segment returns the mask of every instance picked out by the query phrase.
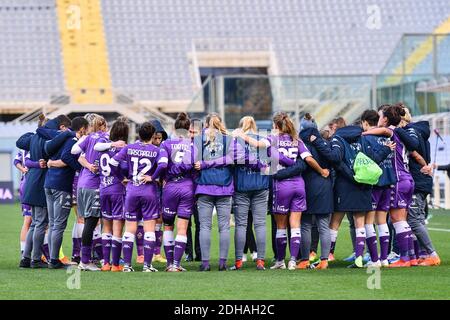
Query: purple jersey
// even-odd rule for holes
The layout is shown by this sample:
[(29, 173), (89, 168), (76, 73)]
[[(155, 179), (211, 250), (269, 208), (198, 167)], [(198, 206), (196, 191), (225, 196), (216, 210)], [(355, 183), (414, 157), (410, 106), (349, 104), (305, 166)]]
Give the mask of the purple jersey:
[(118, 166), (123, 161), (127, 162), (128, 170), (128, 178), (130, 181), (127, 186), (127, 194), (135, 194), (144, 195), (154, 191), (154, 183), (143, 183), (140, 181), (142, 176), (147, 175), (151, 175), (153, 181), (158, 178), (162, 168), (165, 168), (168, 162), (167, 155), (164, 149), (161, 149), (151, 144), (147, 144), (140, 142), (136, 142), (125, 147), (111, 159), (110, 163), (114, 166)]
[[(95, 144), (101, 139), (108, 139), (109, 134), (105, 132), (100, 131), (98, 132), (92, 133), (79, 143), (79, 146), (83, 152), (87, 161), (92, 164), (99, 163), (101, 154), (100, 152), (94, 150)], [(78, 181), (78, 188), (94, 189), (98, 189), (100, 184), (100, 173), (95, 174), (86, 168), (82, 168)]]
[[(100, 161), (100, 198), (104, 195), (121, 194), (125, 194), (125, 187), (122, 183), (124, 176), (121, 169), (121, 166), (114, 166), (110, 165), (110, 159), (114, 157), (121, 149), (113, 147), (105, 151), (101, 152)], [(101, 142), (110, 142), (108, 141), (98, 141)]]
[(395, 156), (393, 160), (394, 162), (394, 166), (398, 180), (402, 180), (406, 178), (411, 178), (411, 175), (409, 171), (408, 163), (409, 161), (407, 152), (406, 148), (394, 130), (392, 138), (395, 143), (396, 143)]
[(192, 149), (192, 144), (190, 139), (175, 138), (164, 141), (161, 146), (161, 149), (163, 149), (167, 155), (168, 161), (165, 177), (167, 181), (174, 181), (186, 179), (192, 179), (193, 158)]
[[(287, 158), (291, 159), (295, 162), (298, 157), (304, 159), (307, 157), (312, 156), (308, 149), (302, 141), (298, 139), (294, 141), (293, 140), (290, 135), (286, 134), (279, 135), (269, 135), (267, 139), (271, 146), (275, 148), (283, 155)], [(295, 176), (284, 180), (297, 180), (302, 179), (301, 176)], [(281, 164), (279, 168), (280, 169), (284, 168)]]

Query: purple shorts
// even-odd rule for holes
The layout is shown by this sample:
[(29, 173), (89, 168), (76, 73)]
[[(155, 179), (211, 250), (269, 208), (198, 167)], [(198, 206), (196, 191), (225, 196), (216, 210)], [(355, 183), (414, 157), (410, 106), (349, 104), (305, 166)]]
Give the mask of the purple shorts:
[(414, 190), (414, 181), (411, 179), (400, 179), (395, 186), (390, 189), (391, 193), (391, 197), (390, 198), (391, 202), (390, 204), (390, 208), (395, 209), (403, 209), (408, 208), (411, 203)]
[(30, 205), (24, 204), (21, 205), (22, 209), (22, 216), (30, 216), (30, 218), (32, 214), (31, 210), (32, 210)]
[(305, 181), (301, 178), (294, 180), (290, 180), (274, 181), (273, 188), (273, 197), (272, 212), (275, 214), (288, 214), (291, 212), (302, 212), (307, 209), (306, 200), (306, 195), (304, 182)]
[(187, 219), (189, 219), (192, 213), (195, 200), (194, 186), (192, 180), (188, 180), (181, 182), (168, 182), (164, 188), (162, 196), (163, 219), (164, 223), (172, 224), (176, 216)]
[(123, 208), (125, 195), (121, 194), (107, 194), (105, 195), (100, 195), (100, 202), (101, 208), (102, 218), (108, 220), (125, 220), (125, 216)]
[(375, 211), (382, 211), (386, 212), (389, 211), (391, 199), (390, 200), (391, 194), (391, 187), (387, 186), (388, 187), (378, 187), (374, 186), (372, 192), (372, 209)]
[(135, 195), (128, 193), (125, 198), (125, 219), (128, 221), (139, 221), (143, 219), (145, 221), (158, 219), (160, 216), (159, 200), (158, 196), (156, 192), (143, 195)]

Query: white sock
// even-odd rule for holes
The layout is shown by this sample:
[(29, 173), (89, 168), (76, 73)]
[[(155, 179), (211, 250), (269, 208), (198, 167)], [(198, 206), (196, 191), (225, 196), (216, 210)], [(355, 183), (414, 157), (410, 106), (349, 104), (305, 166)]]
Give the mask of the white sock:
[(366, 238), (366, 229), (364, 228), (357, 228), (355, 229), (356, 235), (356, 237), (362, 237)]
[(287, 229), (277, 229), (276, 232), (276, 238), (287, 238)]
[(101, 238), (101, 225), (97, 225), (95, 229), (94, 228), (93, 238), (94, 240), (97, 239)]
[(149, 241), (154, 241), (154, 242), (156, 241), (156, 237), (155, 232), (145, 232), (144, 236), (144, 240)]
[(72, 233), (72, 238), (74, 239), (78, 238), (77, 235), (77, 223), (75, 223), (73, 224)]
[(389, 228), (387, 224), (379, 224), (381, 225), (377, 225), (379, 237), (384, 236), (388, 236), (390, 235)]
[(115, 241), (120, 242), (118, 243), (122, 243), (122, 238), (120, 237), (112, 236), (112, 240)]
[(24, 251), (25, 247), (25, 241), (20, 241), (20, 248), (21, 252)]
[(376, 235), (375, 228), (373, 224), (365, 224), (366, 238), (369, 238), (376, 237)]
[(75, 238), (80, 238), (81, 240), (84, 228), (84, 223), (78, 223), (76, 224), (77, 226), (77, 237)]
[(177, 242), (187, 243), (187, 236), (179, 235), (177, 235), (175, 239), (176, 243)]
[(112, 234), (110, 233), (102, 233), (101, 238), (102, 236), (102, 240), (112, 240)]
[(291, 238), (294, 237), (301, 237), (301, 229), (299, 228), (291, 228)]
[(408, 221), (398, 221), (400, 222), (393, 223), (394, 228), (396, 232), (396, 234), (404, 233), (405, 232), (409, 232), (411, 229), (407, 222)]
[(174, 235), (173, 231), (164, 231), (163, 234), (163, 245), (166, 246), (173, 246), (174, 244)]
[(156, 224), (155, 227), (155, 231), (161, 231), (162, 228), (162, 224)]
[(330, 229), (330, 234), (331, 242), (336, 242), (337, 237), (338, 235), (338, 231), (336, 230)]
[(133, 242), (133, 244), (135, 240), (135, 236), (134, 234), (129, 232), (125, 232), (122, 238), (123, 243), (124, 242), (126, 241), (129, 242)]

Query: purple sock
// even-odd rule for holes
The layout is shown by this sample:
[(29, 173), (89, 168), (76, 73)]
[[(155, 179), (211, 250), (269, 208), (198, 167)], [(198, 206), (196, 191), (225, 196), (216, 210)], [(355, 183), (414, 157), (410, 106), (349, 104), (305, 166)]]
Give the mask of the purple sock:
[(227, 259), (225, 258), (220, 258), (219, 261), (219, 267), (223, 267), (227, 265), (226, 264)]
[(154, 249), (154, 254), (156, 255), (160, 255), (161, 253), (161, 247), (162, 243), (163, 231), (155, 231), (156, 241)]
[(104, 260), (104, 264), (108, 263), (108, 264), (110, 263), (111, 247), (112, 243), (112, 239), (110, 238), (108, 239), (102, 239), (102, 255)]
[(379, 238), (380, 244), (380, 259), (382, 260), (386, 260), (389, 252), (389, 236), (382, 236)]
[(173, 264), (174, 262), (174, 245), (165, 245), (164, 248), (165, 253), (167, 262), (167, 266), (169, 266)]
[(92, 251), (91, 245), (87, 246), (82, 245), (81, 248), (81, 261), (83, 264), (87, 264), (90, 262)]
[(128, 265), (131, 265), (131, 262), (133, 250), (133, 241), (122, 241), (122, 247), (124, 263)]
[(428, 254), (426, 250), (420, 250), (419, 255), (419, 257), (424, 257), (428, 256)]
[(356, 241), (355, 256), (356, 257), (362, 256), (364, 251), (365, 245), (365, 237), (356, 237)]
[(81, 239), (79, 238), (72, 238), (73, 242), (72, 255), (72, 257), (78, 257), (80, 256), (81, 246)]
[(154, 249), (154, 247), (156, 243), (156, 241), (152, 241), (144, 239), (144, 263), (145, 265), (150, 266), (152, 261)]
[(136, 241), (137, 251), (137, 255), (140, 256), (144, 255), (144, 230), (143, 226), (139, 226), (137, 227), (136, 236)]
[(378, 261), (379, 259), (377, 249), (377, 237), (375, 236), (367, 238), (366, 237), (366, 241), (367, 247), (371, 257), (371, 261), (374, 262)]
[(281, 229), (277, 230), (276, 239), (276, 244), (277, 254), (277, 258), (276, 256), (277, 261), (282, 261), (285, 259), (287, 243), (287, 231), (285, 230), (279, 230)]
[(122, 248), (122, 242), (115, 239), (113, 239), (112, 242), (112, 265), (117, 266), (119, 265), (120, 260), (120, 256)]
[(93, 239), (92, 245), (94, 252), (95, 256), (93, 257), (99, 260), (103, 259), (102, 239), (100, 236), (99, 238)]
[(399, 248), (400, 252), (401, 259), (404, 261), (409, 261), (409, 241), (408, 232), (403, 232), (399, 233), (396, 233), (395, 238)]
[(290, 242), (290, 248), (291, 258), (296, 258), (298, 255), (300, 249), (301, 237), (300, 237), (294, 236), (296, 237), (291, 237)]
[(45, 257), (48, 260), (46, 261), (50, 261), (50, 259), (49, 248), (48, 243), (42, 245), (42, 252)]
[(334, 254), (335, 251), (336, 241), (332, 241), (331, 243), (330, 252), (332, 254)]
[(175, 241), (175, 246), (173, 255), (174, 265), (176, 266), (180, 266), (180, 262), (184, 253), (186, 245), (186, 243), (184, 242)]
[(203, 268), (205, 268), (209, 267), (209, 260), (202, 260), (202, 264)]

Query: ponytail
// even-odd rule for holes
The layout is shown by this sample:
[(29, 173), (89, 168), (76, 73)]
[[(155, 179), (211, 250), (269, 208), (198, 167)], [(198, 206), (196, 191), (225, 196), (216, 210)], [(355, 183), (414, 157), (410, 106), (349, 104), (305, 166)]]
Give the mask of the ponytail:
[(273, 122), (278, 130), (281, 132), (279, 133), (287, 134), (291, 137), (293, 141), (299, 140), (298, 139), (297, 133), (296, 131), (293, 123), (289, 116), (284, 112), (278, 112), (273, 118)]

